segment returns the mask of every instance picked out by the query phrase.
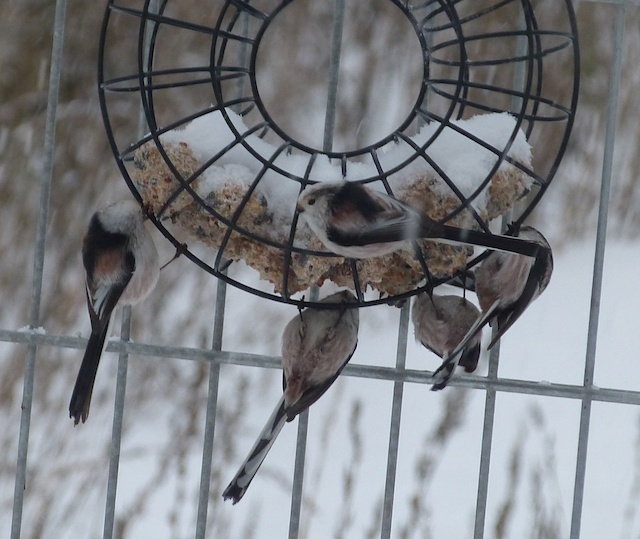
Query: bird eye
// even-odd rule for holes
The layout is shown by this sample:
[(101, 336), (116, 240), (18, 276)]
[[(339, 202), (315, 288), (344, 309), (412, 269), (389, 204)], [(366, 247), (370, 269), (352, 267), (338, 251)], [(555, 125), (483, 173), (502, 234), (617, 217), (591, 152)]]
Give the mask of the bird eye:
[(315, 198), (310, 198), (307, 202), (310, 206), (315, 204), (316, 200)]

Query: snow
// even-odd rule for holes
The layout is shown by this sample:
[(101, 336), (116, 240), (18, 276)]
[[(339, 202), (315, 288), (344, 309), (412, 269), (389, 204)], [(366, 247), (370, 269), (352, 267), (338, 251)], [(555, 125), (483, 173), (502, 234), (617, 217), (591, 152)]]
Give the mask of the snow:
[(17, 329), (16, 331), (23, 333), (30, 333), (40, 335), (46, 335), (46, 331), (44, 327), (40, 327), (34, 328), (30, 326), (24, 326), (22, 327)]
[[(412, 141), (422, 147), (434, 138), (428, 148), (427, 154), (442, 171), (452, 180), (465, 196), (470, 196), (486, 177), (499, 158), (496, 154), (452, 127), (446, 126), (440, 131), (441, 125), (435, 121), (424, 126)], [(505, 148), (515, 130), (516, 119), (508, 113), (493, 113), (474, 116), (467, 120), (452, 120), (451, 124), (488, 144), (499, 151)], [(526, 166), (531, 165), (531, 148), (522, 132), (519, 128), (507, 155)], [(410, 157), (414, 150), (405, 144), (388, 151), (381, 160), (385, 168), (395, 167)], [(417, 159), (402, 171), (401, 176), (407, 180), (418, 174), (424, 174), (425, 163)], [(427, 168), (434, 177), (439, 176), (431, 166)], [(508, 164), (503, 161), (498, 170), (503, 170)], [(443, 194), (449, 194), (444, 184), (440, 184), (444, 190)]]
[[(186, 143), (200, 164), (215, 160), (203, 173), (197, 188), (198, 194), (203, 198), (223, 184), (250, 185), (265, 163), (272, 161), (276, 170), (268, 169), (260, 179), (256, 190), (267, 198), (276, 226), (281, 228), (280, 234), (286, 234), (290, 226), (291, 209), (300, 191), (300, 185), (284, 176), (304, 178), (310, 163), (309, 156), (284, 151), (266, 142), (251, 132), (239, 115), (230, 110), (216, 110), (193, 120), (182, 129), (166, 132), (160, 137), (163, 143)], [(508, 113), (489, 113), (475, 116), (467, 120), (454, 120), (444, 128), (437, 122), (426, 124), (411, 140), (413, 144), (425, 148), (427, 154), (437, 168), (450, 178), (465, 196), (471, 196), (486, 178), (499, 159), (497, 154), (506, 149), (512, 135), (514, 139), (507, 152), (510, 157), (526, 166), (531, 165), (531, 149), (522, 131), (516, 128), (516, 119)], [(416, 158), (399, 172), (392, 174), (394, 185), (398, 187), (415, 182), (417, 178), (427, 175), (438, 180), (436, 184), (446, 197), (452, 193), (435, 168), (421, 158)], [(385, 172), (393, 170), (415, 156), (415, 149), (405, 141), (389, 144), (380, 151), (379, 162)], [(342, 164), (320, 155), (314, 162), (308, 177), (314, 181), (338, 181), (343, 179)], [(370, 178), (379, 175), (374, 162), (348, 162), (345, 179), (349, 181)], [(490, 151), (467, 136), (465, 132), (484, 141), (497, 151)], [(474, 201), (475, 208), (482, 210), (485, 200), (483, 196)], [(225, 115), (244, 142), (236, 142), (236, 135), (226, 122)], [(498, 170), (502, 170), (511, 164), (502, 161)], [(382, 184), (376, 183), (371, 186), (383, 190)]]
[[(428, 384), (404, 383), (392, 537), (399, 537), (404, 526), (414, 531), (408, 537), (469, 538), (473, 530), (484, 413), (484, 391), (450, 388), (438, 393), (430, 392)], [(345, 514), (345, 537), (364, 537), (375, 521), (384, 488), (393, 382), (343, 376), (311, 409), (301, 525), (309, 539), (334, 536)], [(489, 481), (486, 536), (492, 537), (506, 502), (513, 501), (512, 513), (505, 525), (505, 537), (529, 537), (537, 510), (557, 524), (557, 537), (569, 536), (581, 400), (498, 392)], [(538, 383), (583, 385), (594, 247), (590, 240), (555, 251), (555, 270), (548, 288), (528, 309), (502, 340), (499, 376)], [(210, 513), (229, 525), (228, 539), (245, 538), (248, 523), (255, 522), (258, 537), (286, 537), (298, 422), (286, 425), (245, 497), (237, 506), (221, 502), (221, 493), (252, 444), (281, 392), (280, 371), (223, 365), (219, 391), (221, 403), (229, 400), (239, 374), (247, 377), (252, 398), (235, 428), (237, 451), (212, 479)], [(639, 498), (640, 415), (636, 406), (596, 402), (592, 406), (581, 539), (626, 538), (640, 535)], [(640, 257), (640, 242), (610, 240), (606, 249), (594, 387), (637, 390), (640, 371), (635, 342), (639, 294), (633, 285)], [(94, 472), (102, 478), (78, 506), (80, 514), (59, 519), (74, 529), (60, 529), (59, 537), (99, 537), (103, 519), (110, 409), (103, 400), (94, 402), (91, 421), (74, 430), (73, 466), (65, 467), (65, 456), (46, 454), (46, 439), (51, 427), (34, 409), (29, 463), (53, 462), (58, 474), (49, 483), (71, 497), (75, 481)], [(133, 426), (123, 440), (116, 515), (126, 515), (142, 487), (156, 480), (160, 448), (176, 442), (173, 429), (186, 420), (176, 395), (161, 395), (153, 412), (127, 409)], [(183, 456), (181, 476), (166, 474), (145, 499), (143, 517), (133, 521), (126, 534), (132, 537), (159, 537), (191, 536), (194, 525), (201, 460), (200, 447), (193, 447)], [(259, 299), (231, 287), (227, 291), (224, 349), (277, 355), (279, 332), (297, 309)], [(359, 345), (351, 363), (389, 367), (395, 366), (399, 309), (381, 306), (362, 310)], [(444, 442), (436, 437), (447, 400), (465, 403), (460, 425)], [(441, 361), (414, 341), (411, 328), (405, 368), (434, 370)], [(116, 365), (112, 353), (103, 360), (98, 385), (113, 387)], [(176, 290), (175, 309), (165, 315), (172, 320), (190, 309), (189, 293), (181, 297)], [(213, 453), (216, 466), (227, 445), (217, 427)], [(0, 536), (8, 536), (10, 517), (0, 522)], [(267, 329), (274, 338), (248, 340), (247, 335), (264, 335)], [(424, 506), (417, 518), (411, 511), (416, 499)], [(175, 491), (180, 491), (182, 511), (175, 512)], [(477, 376), (485, 375), (487, 358), (483, 356)], [(242, 164), (225, 164), (240, 177)], [(73, 378), (59, 380), (65, 392)], [(66, 417), (66, 398), (57, 413)], [(192, 366), (181, 361), (181, 370)], [(6, 420), (17, 424), (18, 416)]]
[[(467, 538), (472, 535), (484, 410), (484, 392), (450, 388), (435, 394), (428, 385), (406, 383), (404, 389), (392, 537), (398, 537), (403, 526), (414, 532), (409, 537), (423, 537), (427, 530), (435, 537)], [(304, 498), (312, 504), (303, 504), (302, 528), (310, 539), (331, 536), (340, 527), (339, 516), (352, 507), (345, 536), (362, 537), (372, 524), (384, 487), (393, 382), (343, 376), (311, 410), (305, 470)], [(534, 506), (557, 526), (558, 536), (567, 537), (570, 523), (581, 401), (501, 392), (497, 396), (489, 485), (486, 534), (492, 537), (502, 507), (510, 499), (513, 512), (505, 524), (507, 537), (528, 537), (535, 518)], [(587, 242), (556, 253), (554, 274), (547, 290), (509, 331), (501, 343), (500, 376), (549, 384), (582, 384), (593, 251), (593, 246)], [(593, 403), (581, 538), (624, 537), (640, 534), (640, 519), (633, 503), (634, 475), (640, 432), (638, 410), (630, 405)], [(630, 277), (640, 252), (638, 242), (608, 244), (595, 381), (602, 387), (637, 389), (640, 364), (635, 358), (631, 336), (636, 329), (637, 317), (626, 315), (637, 310), (638, 294), (629, 292)], [(290, 492), (297, 431), (296, 422), (286, 425), (242, 502), (233, 507), (229, 502), (217, 508), (218, 517), (231, 523), (229, 538), (244, 537), (247, 523), (255, 521), (259, 537), (285, 537), (288, 531)], [(392, 367), (395, 363), (397, 333), (386, 328), (397, 327), (399, 310), (388, 306), (362, 310), (359, 346), (351, 362)], [(231, 460), (239, 465), (281, 392), (279, 371), (272, 372), (267, 389), (254, 395), (249, 417), (242, 417), (238, 454)], [(440, 448), (437, 443), (438, 422), (447, 399), (466, 401), (461, 426)], [(134, 536), (168, 537), (157, 515), (164, 503), (162, 493), (171, 490), (165, 483), (145, 517), (129, 531)], [(410, 327), (406, 369), (434, 369), (441, 361), (414, 341)], [(250, 303), (243, 292), (229, 288), (226, 328), (245, 322)], [(131, 498), (139, 462), (124, 459), (121, 465), (121, 485), (117, 511), (124, 511)], [(212, 486), (212, 497), (219, 495), (236, 470), (232, 464)], [(187, 464), (191, 485), (198, 485), (200, 457), (196, 453)], [(274, 319), (282, 326), (296, 309), (279, 305), (273, 307)], [(139, 439), (159, 436), (152, 422), (140, 426)], [(224, 367), (219, 390), (224, 399), (226, 377), (232, 378), (239, 367)], [(418, 518), (410, 512), (415, 494), (428, 510)], [(348, 471), (354, 472), (349, 497), (343, 497)], [(487, 358), (483, 356), (477, 376), (485, 375)], [(421, 486), (417, 474), (428, 469), (427, 482)], [(350, 420), (357, 402), (360, 407), (357, 421)], [(360, 451), (354, 454), (354, 439), (361, 437)], [(215, 439), (214, 455), (221, 450), (221, 439)], [(261, 352), (262, 345), (254, 342), (251, 352)], [(137, 442), (125, 439), (125, 449)], [(183, 516), (187, 530), (191, 521)], [(236, 343), (226, 342), (234, 350)]]
[[(429, 391), (429, 384), (404, 383), (394, 504), (392, 537), (399, 537), (405, 527), (411, 537), (471, 538), (474, 524), (486, 392), (451, 387), (437, 393)], [(375, 524), (385, 484), (393, 382), (344, 376), (310, 409), (302, 518), (303, 537), (323, 539), (343, 528), (345, 537), (363, 537)], [(498, 392), (489, 476), (486, 536), (493, 537), (506, 503), (512, 502), (511, 516), (504, 521), (505, 537), (529, 537), (536, 514), (544, 514), (560, 538), (569, 536), (581, 400)], [(555, 269), (549, 286), (502, 339), (498, 376), (537, 383), (582, 385), (594, 250), (593, 242), (586, 241), (555, 252)], [(238, 375), (247, 376), (251, 398), (234, 428), (236, 450), (212, 477), (209, 511), (216, 521), (228, 523), (228, 539), (245, 538), (250, 524), (255, 524), (256, 537), (286, 537), (289, 524), (291, 487), (298, 421), (286, 425), (240, 504), (222, 503), (221, 493), (254, 441), (281, 393), (281, 371), (222, 365), (219, 392), (220, 402), (229, 402)], [(126, 515), (139, 498), (140, 488), (154, 484), (144, 501), (142, 517), (132, 520), (126, 534), (132, 537), (188, 537), (193, 533), (202, 455), (196, 446), (181, 456), (181, 472), (156, 476), (161, 465), (159, 448), (179, 444), (173, 429), (187, 420), (175, 396), (160, 396), (163, 406), (132, 412), (132, 427), (122, 441), (116, 515)], [(624, 538), (640, 535), (638, 507), (640, 417), (636, 406), (593, 402), (589, 441), (581, 539)], [(640, 258), (640, 242), (611, 241), (607, 246), (594, 384), (599, 387), (637, 390), (640, 369), (633, 338), (637, 323), (638, 292), (629, 286)], [(94, 402), (91, 421), (74, 431), (77, 461), (98, 470), (94, 496), (83, 499), (71, 530), (60, 529), (59, 537), (101, 535), (108, 459), (103, 446), (108, 448), (110, 406)], [(277, 355), (279, 335), (267, 341), (246, 339), (246, 335), (277, 331), (297, 312), (294, 307), (267, 302), (269, 316), (256, 315), (265, 302), (232, 287), (227, 290), (224, 349)], [(360, 342), (351, 363), (388, 367), (395, 367), (399, 309), (381, 306), (361, 310)], [(434, 370), (441, 361), (414, 341), (410, 327), (405, 368)], [(459, 426), (446, 439), (438, 436), (447, 402), (463, 403)], [(98, 383), (112, 388), (117, 366), (113, 354), (106, 354)], [(217, 427), (213, 453), (215, 470), (228, 443), (222, 437), (225, 430)], [(37, 412), (31, 434), (34, 450), (51, 426), (39, 424)], [(487, 359), (483, 356), (476, 376), (485, 376)], [(0, 535), (7, 536), (10, 518), (0, 524)], [(86, 473), (74, 467), (66, 480)], [(237, 328), (246, 326), (251, 321), (249, 333), (237, 335)], [(178, 360), (164, 359), (185, 368), (192, 366)], [(176, 510), (175, 491), (181, 492), (181, 502)], [(411, 512), (415, 503), (423, 505), (417, 515)], [(33, 463), (46, 456), (30, 453)], [(140, 368), (137, 360), (129, 369)]]
[[(484, 391), (449, 388), (439, 393), (430, 392), (428, 384), (404, 383), (392, 537), (399, 537), (404, 526), (413, 531), (408, 537), (465, 538), (472, 536), (484, 415)], [(309, 539), (335, 535), (345, 515), (345, 537), (362, 537), (374, 526), (384, 488), (393, 382), (343, 376), (311, 409), (301, 525)], [(577, 400), (498, 392), (489, 481), (486, 536), (492, 537), (506, 502), (513, 501), (511, 517), (507, 519), (505, 537), (529, 537), (537, 510), (556, 523), (559, 538), (569, 535), (581, 401)], [(588, 240), (555, 252), (555, 270), (549, 286), (501, 341), (499, 376), (541, 384), (583, 384), (594, 247)], [(221, 501), (221, 493), (249, 449), (281, 392), (281, 372), (224, 365), (221, 370), (220, 401), (227, 402), (239, 374), (247, 377), (252, 396), (246, 411), (234, 426), (238, 450), (212, 479), (210, 513), (229, 525), (228, 539), (245, 538), (248, 523), (255, 522), (258, 537), (286, 537), (298, 422), (286, 425), (244, 499), (235, 506)], [(640, 535), (638, 507), (640, 418), (636, 406), (595, 402), (592, 408), (581, 539), (624, 538)], [(640, 371), (633, 335), (637, 329), (638, 292), (633, 286), (640, 256), (640, 242), (612, 241), (607, 244), (594, 387), (637, 390)], [(60, 529), (59, 537), (93, 537), (101, 535), (108, 460), (104, 447), (108, 447), (110, 407), (94, 402), (91, 421), (74, 431), (73, 467), (65, 467), (65, 457), (36, 452), (51, 429), (34, 410), (29, 463), (52, 462), (64, 472), (63, 496), (70, 496), (75, 482), (95, 472), (103, 479), (79, 502), (79, 514), (69, 518), (69, 529)], [(132, 427), (123, 440), (116, 515), (127, 515), (142, 487), (156, 480), (161, 463), (158, 449), (176, 442), (173, 430), (186, 421), (176, 396), (188, 388), (176, 388), (176, 395), (159, 395), (154, 412), (126, 409)], [(145, 499), (143, 517), (133, 520), (126, 533), (132, 537), (159, 537), (191, 536), (194, 526), (201, 461), (200, 447), (193, 447), (182, 456), (180, 477), (173, 471), (160, 479)], [(259, 299), (234, 288), (228, 288), (223, 349), (277, 355), (280, 330), (297, 309)], [(395, 366), (399, 309), (381, 306), (362, 310), (359, 345), (351, 363), (389, 367)], [(447, 400), (465, 403), (460, 425), (444, 442), (436, 437)], [(410, 328), (406, 369), (435, 369), (441, 361), (414, 342)], [(188, 315), (191, 296), (203, 293), (197, 289), (176, 297), (173, 311), (165, 314), (169, 320)], [(102, 363), (98, 385), (113, 387), (116, 365), (111, 354)], [(246, 163), (225, 163), (226, 173), (246, 182)], [(227, 446), (218, 427), (213, 450), (215, 470)], [(9, 517), (0, 522), (0, 536), (9, 536)], [(411, 511), (416, 499), (424, 506), (417, 518)], [(247, 335), (265, 335), (270, 330), (273, 339), (249, 339)], [(487, 358), (483, 357), (477, 376), (485, 375)], [(184, 510), (176, 512), (176, 490)], [(66, 417), (66, 398), (57, 414)], [(182, 370), (192, 366), (178, 360), (161, 360), (177, 362)], [(60, 488), (57, 473), (50, 488)], [(6, 419), (18, 425), (18, 417)]]

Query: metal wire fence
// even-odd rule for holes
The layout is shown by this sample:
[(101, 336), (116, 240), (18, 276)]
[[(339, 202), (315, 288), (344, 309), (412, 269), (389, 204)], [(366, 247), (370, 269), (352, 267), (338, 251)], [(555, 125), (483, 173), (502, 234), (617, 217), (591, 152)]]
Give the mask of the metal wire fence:
[[(581, 402), (570, 532), (571, 539), (580, 538), (592, 404), (597, 401), (640, 405), (640, 392), (595, 387), (593, 382), (595, 365), (603, 271), (623, 49), (624, 22), (627, 6), (640, 3), (621, 0), (604, 0), (600, 3), (615, 4), (613, 63), (609, 85), (600, 200), (591, 292), (591, 301), (583, 383), (579, 385), (549, 383), (545, 384), (498, 377), (499, 345), (491, 350), (487, 377), (456, 377), (450, 384), (485, 392), (485, 402), (474, 531), (474, 539), (484, 538), (496, 397), (499, 392), (506, 392), (573, 399)], [(0, 340), (25, 346), (27, 351), (17, 456), (11, 538), (21, 538), (22, 510), (27, 491), (25, 487), (36, 360), (42, 346), (81, 349), (87, 344), (85, 339), (67, 335), (53, 335), (39, 331), (46, 234), (55, 145), (55, 130), (60, 76), (65, 67), (61, 62), (65, 29), (66, 0), (57, 0), (56, 5), (44, 144), (44, 158), (40, 183), (40, 198), (37, 217), (37, 235), (34, 246), (34, 269), (28, 330), (17, 331), (0, 328)], [(120, 341), (109, 341), (107, 349), (119, 354), (103, 537), (110, 538), (114, 535), (116, 497), (128, 359), (130, 354), (205, 361), (210, 363), (196, 531), (196, 538), (205, 538), (220, 370), (222, 364), (271, 368), (279, 368), (280, 358), (222, 350), (222, 334), (225, 315), (225, 282), (218, 280), (213, 339), (210, 350), (129, 342), (130, 315), (127, 309), (123, 318)], [(430, 372), (405, 369), (409, 319), (408, 303), (401, 311), (395, 368), (350, 364), (342, 372), (349, 377), (379, 379), (393, 381), (393, 389), (381, 537), (391, 538), (398, 447), (404, 384), (413, 382), (428, 383)], [(307, 429), (307, 413), (299, 419), (290, 519), (289, 537), (294, 538), (299, 535)]]

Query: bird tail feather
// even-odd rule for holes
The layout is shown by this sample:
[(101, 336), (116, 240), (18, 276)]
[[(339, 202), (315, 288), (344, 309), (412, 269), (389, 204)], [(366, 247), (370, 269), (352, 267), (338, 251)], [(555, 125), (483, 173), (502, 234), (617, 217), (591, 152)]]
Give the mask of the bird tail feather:
[(279, 433), (286, 422), (286, 417), (285, 405), (283, 396), (260, 434), (249, 455), (223, 493), (223, 497), (225, 501), (231, 499), (234, 505), (240, 501), (257, 472), (276, 439)]
[(88, 341), (84, 356), (76, 380), (69, 406), (69, 411), (70, 417), (74, 419), (74, 425), (78, 424), (80, 420), (84, 423), (88, 417), (91, 399), (100, 358), (106, 345), (107, 336), (109, 332), (111, 324), (109, 323), (97, 331), (92, 331)]
[(518, 254), (531, 257), (536, 257), (541, 249), (546, 249), (538, 243), (517, 237), (481, 232), (476, 230), (464, 229), (445, 225), (438, 231), (442, 231), (442, 239), (458, 243), (468, 244), (494, 250)]
[(440, 367), (434, 371), (433, 376), (434, 383), (431, 390), (436, 391), (443, 389), (448, 384), (459, 361), (467, 345), (482, 329), (488, 322), (493, 315), (495, 310), (498, 306), (500, 300), (496, 300), (487, 311), (477, 318), (458, 345), (447, 355), (443, 357), (443, 361)]

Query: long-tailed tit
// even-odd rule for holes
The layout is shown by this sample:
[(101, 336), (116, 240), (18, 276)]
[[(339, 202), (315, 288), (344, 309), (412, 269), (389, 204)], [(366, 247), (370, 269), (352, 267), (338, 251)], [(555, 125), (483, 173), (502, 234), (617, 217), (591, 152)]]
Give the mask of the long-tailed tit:
[(297, 210), (329, 251), (350, 258), (368, 258), (388, 254), (407, 245), (407, 241), (421, 238), (448, 243), (457, 243), (475, 245), (490, 249), (517, 253), (533, 257), (538, 252), (538, 245), (510, 236), (497, 235), (440, 224), (405, 204), (390, 196), (372, 189), (360, 183), (343, 181), (339, 182), (321, 182), (306, 188), (298, 197)]
[(76, 425), (88, 417), (92, 393), (99, 362), (109, 331), (113, 311), (116, 305), (134, 304), (146, 297), (155, 286), (159, 275), (159, 258), (154, 242), (144, 226), (145, 215), (139, 204), (132, 200), (124, 200), (110, 205), (93, 214), (83, 240), (82, 253), (86, 276), (86, 293), (91, 325), (91, 333), (73, 391), (69, 407), (70, 416)]
[(534, 258), (495, 252), (490, 254), (475, 271), (475, 287), (480, 305), (491, 326), (496, 326), (497, 332), (488, 347), (489, 350), (513, 324), (533, 301), (540, 296), (549, 283), (553, 269), (553, 258), (551, 248), (545, 237), (535, 228), (528, 226), (520, 228), (519, 236), (543, 247)]
[[(421, 293), (415, 297), (412, 309), (412, 319), (416, 338), (424, 346), (443, 359), (443, 364), (434, 374), (435, 383), (431, 389), (436, 390), (444, 388), (452, 376), (455, 366), (459, 364), (469, 373), (474, 372), (479, 361), (481, 338), (481, 331), (476, 333), (462, 348), (457, 347), (465, 337), (468, 331), (481, 314), (480, 310), (472, 303), (463, 297), (452, 295), (430, 295), (426, 293)], [(450, 355), (456, 349), (456, 356)]]
[[(551, 249), (547, 241), (539, 231), (532, 227), (527, 226), (520, 229), (520, 236), (537, 244), (542, 247), (534, 258), (497, 252), (491, 252), (475, 271), (475, 289), (483, 313), (469, 329), (465, 337), (449, 356), (453, 358), (475, 338), (487, 323), (496, 327), (496, 333), (487, 349), (492, 348), (497, 341), (514, 323), (526, 309), (546, 288), (550, 280), (553, 269), (553, 258)], [(441, 389), (449, 381), (437, 376), (452, 367), (446, 359), (434, 375), (442, 387), (433, 389)]]
[[(336, 309), (308, 308), (302, 311), (291, 320), (284, 330), (282, 348), (283, 380), (283, 395), (259, 436), (249, 455), (223, 493), (224, 500), (232, 499), (234, 505), (242, 498), (285, 423), (291, 421), (321, 397), (333, 383), (352, 356), (356, 348), (359, 323), (359, 316), (357, 308), (350, 308), (346, 307)], [(329, 295), (321, 303), (338, 303), (347, 304), (357, 301), (349, 290)]]

